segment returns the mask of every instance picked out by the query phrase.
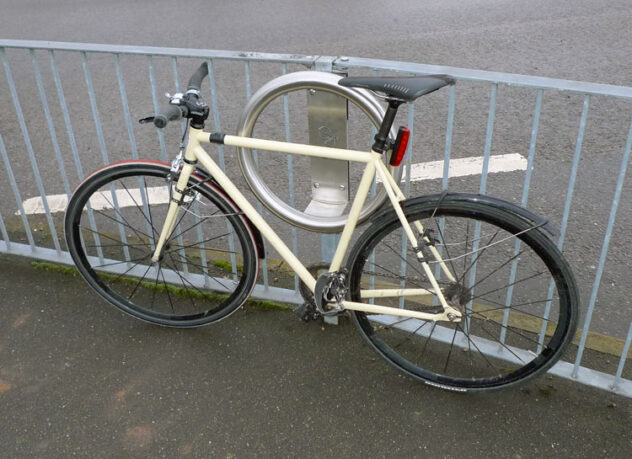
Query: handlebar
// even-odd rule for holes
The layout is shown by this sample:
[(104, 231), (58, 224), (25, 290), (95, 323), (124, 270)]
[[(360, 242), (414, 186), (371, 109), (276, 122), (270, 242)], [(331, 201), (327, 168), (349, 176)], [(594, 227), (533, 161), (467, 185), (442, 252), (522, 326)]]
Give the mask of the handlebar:
[(171, 121), (176, 121), (185, 118), (191, 118), (197, 129), (203, 127), (204, 121), (208, 116), (208, 108), (201, 100), (199, 96), (200, 87), (203, 80), (208, 74), (208, 67), (205, 61), (199, 67), (190, 78), (187, 87), (187, 91), (185, 95), (178, 98), (177, 103), (173, 97), (170, 103), (160, 108), (160, 112), (153, 117), (153, 122), (156, 127), (163, 128)]
[(179, 120), (184, 116), (183, 111), (181, 106), (170, 104), (161, 108), (159, 113), (154, 117), (153, 122), (155, 126), (159, 128), (163, 128), (167, 125), (169, 121), (175, 121)]
[(208, 74), (208, 67), (205, 61), (200, 66), (194, 73), (189, 80), (187, 88), (187, 92), (192, 91), (200, 91), (201, 83)]

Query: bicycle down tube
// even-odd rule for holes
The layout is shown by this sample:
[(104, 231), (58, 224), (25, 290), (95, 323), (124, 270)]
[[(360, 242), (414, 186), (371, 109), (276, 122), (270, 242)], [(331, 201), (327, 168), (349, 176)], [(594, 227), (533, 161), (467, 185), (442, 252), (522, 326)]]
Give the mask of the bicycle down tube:
[[(347, 309), (371, 313), (395, 315), (433, 321), (460, 321), (462, 314), (448, 304), (422, 252), (418, 247), (418, 242), (409, 223), (406, 219), (399, 203), (403, 198), (403, 194), (382, 162), (382, 153), (367, 152), (274, 141), (227, 135), (222, 135), (221, 140), (216, 141), (206, 132), (192, 127), (189, 132), (189, 141), (184, 157), (184, 163), (178, 179), (156, 249), (152, 258), (154, 262), (160, 260), (165, 244), (174, 228), (179, 208), (182, 202), (189, 178), (195, 168), (195, 163), (199, 161), (296, 273), (313, 293), (315, 289), (316, 280), (299, 260), (206, 152), (200, 144), (221, 142), (225, 145), (344, 160), (366, 163), (365, 169), (350, 210), (347, 223), (344, 228), (330, 266), (330, 273), (340, 269), (361, 211), (376, 173), (378, 174), (408, 238), (434, 290), (406, 289), (388, 289), (367, 291), (368, 295), (373, 297), (406, 296), (425, 294), (436, 294), (443, 308), (443, 313), (427, 313), (377, 305), (346, 301), (342, 301), (342, 306)], [(449, 277), (453, 278), (436, 249), (431, 252)], [(423, 236), (423, 228), (419, 222), (414, 223)]]

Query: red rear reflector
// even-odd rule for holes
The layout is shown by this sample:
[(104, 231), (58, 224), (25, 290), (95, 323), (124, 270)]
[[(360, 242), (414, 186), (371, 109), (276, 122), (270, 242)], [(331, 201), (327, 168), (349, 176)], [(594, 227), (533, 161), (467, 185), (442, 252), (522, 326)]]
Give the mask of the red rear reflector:
[(404, 126), (400, 126), (395, 143), (393, 148), (393, 152), (390, 161), (390, 165), (396, 167), (400, 165), (404, 157), (406, 152), (410, 134), (410, 130)]

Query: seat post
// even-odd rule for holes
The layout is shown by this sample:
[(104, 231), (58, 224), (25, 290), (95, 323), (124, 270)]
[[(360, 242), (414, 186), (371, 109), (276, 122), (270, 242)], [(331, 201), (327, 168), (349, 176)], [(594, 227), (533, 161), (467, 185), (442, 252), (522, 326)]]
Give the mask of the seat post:
[(385, 114), (379, 129), (379, 131), (374, 138), (375, 141), (372, 147), (372, 150), (379, 153), (384, 153), (388, 150), (387, 145), (388, 136), (398, 110), (398, 107), (404, 102), (398, 99), (388, 98), (388, 107)]

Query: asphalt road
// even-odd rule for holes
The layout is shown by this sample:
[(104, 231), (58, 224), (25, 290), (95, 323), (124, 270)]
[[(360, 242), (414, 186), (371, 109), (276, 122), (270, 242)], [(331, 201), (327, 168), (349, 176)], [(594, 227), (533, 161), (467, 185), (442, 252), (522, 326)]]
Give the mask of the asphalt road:
[[(480, 1), (316, 2), (272, 1), (264, 3), (249, 1), (231, 3), (148, 1), (129, 2), (0, 1), (0, 34), (5, 38), (203, 48), (321, 55), (350, 55), (536, 75), (632, 86), (630, 1), (570, 1), (550, 2)], [(565, 248), (581, 283), (584, 308), (588, 302), (632, 111), (631, 103), (593, 98)], [(529, 207), (560, 224), (582, 106), (582, 97), (554, 94), (545, 96)], [(630, 321), (630, 292), (625, 288), (632, 242), (626, 230), (632, 223), (630, 188), (625, 186), (610, 254), (598, 301), (594, 330), (623, 337)], [(64, 193), (41, 108), (30, 59), (25, 54), (7, 52), (23, 108), (26, 112), (35, 153), (48, 193)], [(130, 157), (130, 147), (112, 60), (92, 55), (89, 59), (109, 161)], [(77, 139), (84, 173), (102, 164), (103, 151), (97, 140), (79, 58), (58, 53), (59, 66), (76, 133), (88, 134)], [(492, 153), (528, 153), (535, 92), (503, 87), (500, 92)], [(489, 97), (489, 88), (466, 83), (459, 85), (452, 152), (455, 158), (482, 155)], [(414, 162), (441, 159), (444, 151), (447, 90), (416, 104), (417, 141)], [(217, 65), (221, 129), (232, 131), (246, 98), (242, 64)], [(0, 114), (0, 131), (11, 155), (20, 155), (14, 170), (24, 198), (37, 195), (32, 168), (26, 157), (21, 132), (11, 105)], [(132, 120), (152, 113), (153, 107), (147, 85), (147, 62), (122, 58)], [(37, 54), (62, 149), (71, 189), (80, 178), (69, 151), (46, 54)], [(490, 177), (487, 193), (519, 202), (522, 192), (523, 172)], [(134, 129), (140, 157), (159, 157), (158, 136), (147, 127)], [(158, 92), (174, 90), (169, 61), (156, 61)], [(16, 210), (7, 180), (0, 184), (0, 201), (5, 219)], [(253, 90), (281, 69), (254, 65)], [(450, 189), (461, 191), (478, 191), (478, 178), (451, 180)], [(415, 186), (416, 193), (434, 192), (440, 188), (440, 180)], [(167, 141), (168, 152), (176, 147), (178, 127), (173, 127)], [(315, 253), (311, 237), (300, 234), (311, 242), (299, 244), (305, 256)], [(183, 60), (180, 64), (182, 81), (196, 63)], [(226, 152), (229, 170), (238, 173), (232, 152)], [(298, 177), (307, 176), (308, 164), (296, 163)], [(0, 78), (0, 93), (9, 94), (5, 77)], [(34, 216), (32, 222), (46, 230), (46, 222)], [(285, 177), (272, 167), (274, 177), (284, 183)], [(290, 231), (279, 224), (280, 232), (287, 238)], [(299, 128), (293, 129), (294, 139), (300, 141)]]
[(62, 457), (172, 457), (273, 458), (283, 457), (486, 458), (593, 457), (627, 458), (631, 449), (632, 400), (547, 375), (521, 388), (480, 396), (466, 396), (437, 390), (400, 376), (368, 348), (347, 320), (339, 326), (324, 326), (318, 322), (302, 323), (289, 311), (244, 308), (227, 320), (199, 329), (175, 330), (148, 325), (123, 314), (96, 298), (77, 277), (32, 268), (26, 258), (0, 256), (0, 361), (0, 458)]

